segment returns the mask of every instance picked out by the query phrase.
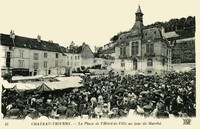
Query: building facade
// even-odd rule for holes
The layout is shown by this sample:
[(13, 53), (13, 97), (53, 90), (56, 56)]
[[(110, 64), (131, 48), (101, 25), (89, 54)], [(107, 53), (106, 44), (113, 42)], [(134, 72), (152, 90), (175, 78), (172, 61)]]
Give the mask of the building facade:
[(137, 12), (135, 14), (136, 18), (135, 23), (131, 30), (127, 32), (120, 34), (118, 38), (117, 43), (115, 46), (115, 61), (112, 67), (115, 72), (123, 74), (134, 74), (142, 72), (142, 73), (147, 74), (156, 74), (154, 73), (161, 74), (171, 70), (171, 48), (169, 43), (164, 36), (161, 29), (156, 27), (146, 29), (144, 25), (143, 24), (143, 14), (139, 5)]
[(36, 39), (24, 37), (19, 36), (15, 35), (13, 31), (11, 31), (10, 35), (4, 34), (0, 34), (1, 53), (1, 75), (7, 74), (8, 73), (12, 75), (13, 76), (24, 76), (45, 75), (58, 75), (66, 73), (65, 55), (62, 50), (60, 46), (56, 43), (51, 42), (43, 41), (39, 35)]

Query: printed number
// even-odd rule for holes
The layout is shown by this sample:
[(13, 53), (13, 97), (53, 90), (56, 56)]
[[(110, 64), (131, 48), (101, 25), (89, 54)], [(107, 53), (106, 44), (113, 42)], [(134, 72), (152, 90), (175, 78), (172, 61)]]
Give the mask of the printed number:
[(191, 125), (191, 119), (183, 119), (183, 125)]

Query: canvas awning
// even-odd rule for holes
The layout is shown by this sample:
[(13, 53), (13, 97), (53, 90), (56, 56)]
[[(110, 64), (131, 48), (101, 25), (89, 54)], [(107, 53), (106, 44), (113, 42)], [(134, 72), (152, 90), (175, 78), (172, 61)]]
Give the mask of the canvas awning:
[(37, 85), (29, 83), (14, 83), (10, 84), (12, 85), (14, 89), (23, 90), (31, 90), (36, 89)]
[(14, 86), (7, 82), (9, 81), (5, 80), (2, 80), (2, 86), (7, 89), (13, 88)]
[(42, 85), (37, 87), (36, 89), (40, 92), (48, 91), (52, 91), (52, 89), (45, 84), (43, 83)]
[(39, 79), (43, 77), (43, 75), (38, 75), (34, 76), (13, 76), (12, 79), (14, 81), (19, 81), (22, 80), (20, 81), (27, 80)]

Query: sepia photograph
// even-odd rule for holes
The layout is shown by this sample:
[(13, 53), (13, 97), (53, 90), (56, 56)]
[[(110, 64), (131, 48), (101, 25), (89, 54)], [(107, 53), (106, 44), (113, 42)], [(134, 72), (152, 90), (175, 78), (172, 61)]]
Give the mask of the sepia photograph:
[(58, 1), (36, 0), (27, 1), (23, 0), (13, 1), (10, 0), (6, 1), (0, 0), (2, 6), (0, 9), (1, 18), (0, 23), (0, 41), (1, 91), (1, 122), (3, 127), (21, 127), (20, 123), (25, 122), (27, 127), (74, 127), (103, 127), (107, 126), (111, 127), (149, 127), (160, 128), (174, 122), (183, 127), (197, 124), (197, 86), (197, 74), (196, 70), (197, 54), (198, 49), (196, 44), (197, 20), (197, 4), (196, 0), (184, 1), (177, 0), (176, 2), (171, 0), (165, 1), (154, 0), (150, 1), (138, 0), (129, 0), (123, 1), (109, 0), (62, 0)]

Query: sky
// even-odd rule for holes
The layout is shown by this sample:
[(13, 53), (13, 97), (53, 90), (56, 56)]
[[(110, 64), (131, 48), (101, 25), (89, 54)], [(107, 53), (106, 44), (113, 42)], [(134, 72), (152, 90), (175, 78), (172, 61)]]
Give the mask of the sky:
[(14, 30), (15, 34), (21, 36), (33, 38), (36, 38), (38, 34), (41, 35), (42, 40), (53, 40), (53, 42), (58, 43), (63, 46), (68, 46), (73, 40), (76, 45), (80, 45), (84, 42), (90, 45), (91, 49), (94, 50), (94, 46), (102, 46), (109, 43), (110, 38), (116, 34), (121, 31), (126, 31), (132, 28), (134, 24), (135, 20), (135, 13), (139, 4), (144, 14), (144, 26), (158, 21), (167, 21), (173, 18), (178, 18), (192, 16), (196, 16), (198, 7), (197, 0), (4, 0), (0, 0), (0, 33), (4, 33), (9, 34), (10, 30)]

